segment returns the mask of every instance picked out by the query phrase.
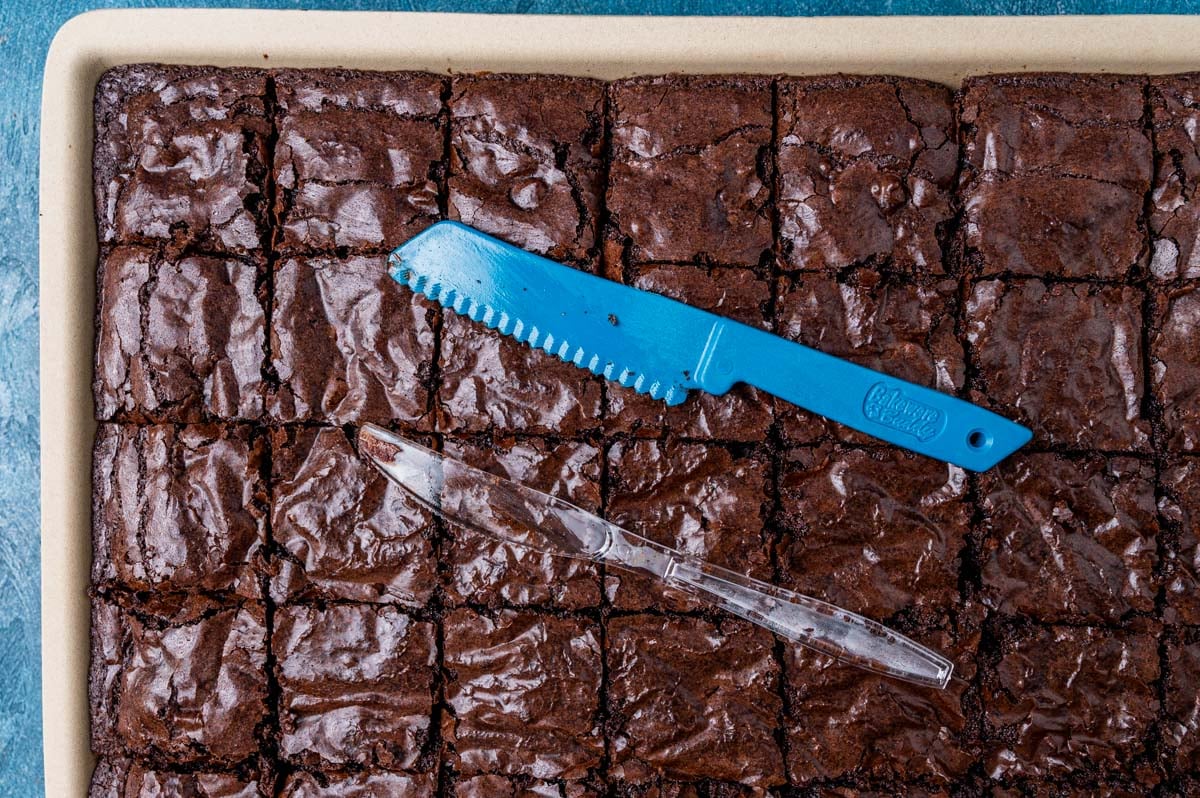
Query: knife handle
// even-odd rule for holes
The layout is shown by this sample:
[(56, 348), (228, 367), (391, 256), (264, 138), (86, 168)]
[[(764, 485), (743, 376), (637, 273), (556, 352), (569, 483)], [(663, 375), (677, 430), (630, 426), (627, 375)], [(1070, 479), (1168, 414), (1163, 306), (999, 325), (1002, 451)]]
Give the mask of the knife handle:
[(954, 665), (935, 651), (870, 619), (819, 600), (772, 585), (704, 561), (602, 522), (609, 528), (610, 546), (597, 558), (616, 566), (656, 576), (667, 586), (703, 600), (799, 644), (852, 665), (914, 683), (941, 689), (948, 684)]
[(696, 371), (696, 380), (706, 392), (724, 394), (734, 383), (746, 382), (798, 406), (885, 441), (973, 471), (987, 470), (1026, 443), (1031, 437), (1030, 430), (996, 414), (955, 397), (878, 372), (742, 324), (722, 321), (715, 323)]
[(783, 637), (823, 654), (872, 671), (929, 687), (945, 688), (953, 672), (953, 664), (936, 652), (867, 618), (819, 600), (754, 580), (711, 564), (684, 558), (676, 560), (665, 580), (668, 585), (695, 594), (740, 617), (763, 626)]

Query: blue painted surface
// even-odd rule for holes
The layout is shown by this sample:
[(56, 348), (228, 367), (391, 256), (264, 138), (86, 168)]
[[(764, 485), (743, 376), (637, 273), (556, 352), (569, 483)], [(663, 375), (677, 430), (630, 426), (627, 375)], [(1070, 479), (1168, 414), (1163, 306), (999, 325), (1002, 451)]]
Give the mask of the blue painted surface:
[(5, 79), (0, 98), (0, 357), (0, 796), (36, 796), (42, 793), (39, 654), (37, 367), (37, 149), (41, 75), (46, 50), (56, 29), (72, 16), (94, 8), (176, 6), (366, 9), (543, 13), (832, 15), (905, 14), (1191, 13), (1200, 10), (1197, 2), (1138, 0), (1062, 0), (1053, 3), (1040, 0), (795, 0), (706, 0), (690, 3), (677, 0), (414, 0), (407, 2), (360, 0), (341, 2), (192, 0), (188, 2), (52, 0), (0, 0), (0, 68)]

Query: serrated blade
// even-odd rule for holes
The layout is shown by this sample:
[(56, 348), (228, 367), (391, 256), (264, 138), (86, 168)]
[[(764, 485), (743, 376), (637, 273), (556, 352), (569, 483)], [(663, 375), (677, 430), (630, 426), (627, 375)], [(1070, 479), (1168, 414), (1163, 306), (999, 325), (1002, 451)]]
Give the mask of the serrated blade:
[(685, 401), (687, 390), (702, 387), (695, 377), (709, 339), (722, 322), (719, 317), (668, 298), (602, 279), (514, 247), (457, 222), (439, 222), (392, 252), (388, 268), (394, 279), (450, 310), (579, 367), (672, 405)]

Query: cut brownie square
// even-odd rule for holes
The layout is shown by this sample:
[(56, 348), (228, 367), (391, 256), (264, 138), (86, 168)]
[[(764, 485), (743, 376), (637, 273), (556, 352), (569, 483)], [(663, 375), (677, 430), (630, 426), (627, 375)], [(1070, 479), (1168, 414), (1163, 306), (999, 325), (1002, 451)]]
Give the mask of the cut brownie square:
[(960, 101), (967, 166), (973, 173), (992, 172), (1007, 176), (1030, 174), (1073, 175), (1092, 180), (1110, 182), (1144, 193), (1150, 180), (1151, 146), (1143, 126), (1145, 79), (1139, 77), (1087, 74), (1034, 74), (977, 75), (966, 79)]
[(787, 645), (784, 659), (788, 714), (785, 730), (790, 778), (796, 783), (848, 778), (884, 780), (888, 782), (918, 781), (941, 785), (962, 777), (976, 759), (967, 684), (975, 674), (975, 657), (979, 642), (980, 607), (962, 613), (958, 623), (945, 628), (905, 629), (909, 636), (943, 654), (954, 663), (956, 677), (944, 690), (933, 690), (862, 670), (799, 646)]
[(979, 489), (987, 533), (984, 545), (982, 577), (986, 602), (1005, 613), (1030, 616), (1041, 621), (1118, 621), (1129, 611), (1153, 612), (1157, 588), (1154, 573), (1158, 531), (1152, 463), (1131, 458), (1094, 455), (1067, 457), (1051, 454), (1017, 454), (981, 476)]
[(272, 535), (279, 549), (274, 565), (271, 594), (279, 602), (297, 599), (345, 600), (423, 606), (431, 596), (437, 583), (436, 566), (431, 544), (434, 531), (432, 516), (403, 490), (389, 482), (371, 465), (359, 458), (343, 430), (336, 428), (284, 428), (272, 430), (273, 484)]
[(266, 229), (267, 142), (271, 126), (266, 114), (267, 73), (260, 70), (140, 64), (113, 67), (100, 78), (95, 97), (94, 193), (100, 241), (105, 244), (168, 243), (174, 248), (192, 247), (211, 252), (245, 254), (261, 250)]
[(388, 274), (384, 256), (288, 258), (274, 269), (275, 301), (271, 324), (272, 362), (279, 379), (268, 404), (271, 417), (280, 421), (312, 420), (335, 424), (394, 421), (413, 427), (424, 427), (429, 409), (429, 385), (434, 355), (434, 321), (437, 307), (400, 286)]
[(761, 790), (784, 782), (783, 759), (774, 736), (782, 703), (778, 691), (779, 667), (773, 653), (774, 639), (769, 632), (741, 620), (725, 619), (715, 623), (699, 618), (638, 615), (612, 618), (608, 626), (609, 692), (612, 757), (611, 775), (619, 781), (639, 783), (662, 777), (687, 781), (709, 779), (741, 782)]
[(856, 264), (890, 265), (914, 275), (944, 274), (946, 270), (938, 237), (939, 227), (951, 219), (950, 194), (956, 170), (957, 150), (950, 90), (941, 85), (900, 78), (829, 77), (781, 79), (778, 88), (778, 199), (783, 255), (791, 269), (839, 269)]
[(314, 773), (298, 770), (288, 775), (279, 794), (281, 798), (433, 798), (436, 794), (436, 774), (413, 774), (375, 770), (365, 772), (336, 774)]
[(375, 73), (340, 70), (285, 70), (274, 74), (278, 105), (278, 139), (274, 160), (279, 246), (283, 251), (392, 250), (439, 217), (437, 180), (444, 149), (440, 119), (443, 79), (429, 73)]
[(1145, 450), (1149, 445), (1148, 425), (1141, 416), (1144, 394), (1141, 342), (1141, 293), (1137, 289), (1073, 284), (1048, 285), (1040, 281), (1026, 280), (1010, 283), (987, 279), (975, 285), (966, 305), (967, 334), (978, 368), (976, 388), (972, 392), (972, 400), (1031, 427), (1038, 443), (1106, 450)]
[(457, 314), (446, 313), (442, 332), (437, 426), (440, 431), (455, 433), (483, 432), (494, 429), (502, 433), (517, 432), (573, 437), (600, 427), (602, 407), (600, 379), (541, 350), (537, 350)]
[(571, 617), (559, 617), (528, 612), (502, 611), (491, 617), (460, 608), (444, 618), (444, 659), (448, 677), (445, 697), (453, 713), (444, 732), (457, 770), (466, 777), (482, 774), (524, 775), (540, 779), (580, 779), (599, 764), (604, 748), (598, 722), (601, 669), (600, 630), (594, 622)]
[(820, 597), (844, 608), (882, 619), (901, 612), (938, 616), (959, 602), (959, 555), (971, 526), (965, 473), (962, 469), (895, 449), (866, 450), (829, 446), (791, 450), (782, 460), (779, 489), (781, 518), (784, 530), (778, 553), (783, 584), (805, 594)]
[[(607, 393), (606, 428), (612, 432), (657, 437), (666, 429), (677, 435), (691, 438), (751, 442), (764, 441), (772, 421), (772, 398), (741, 383), (721, 397), (698, 390), (681, 405), (669, 405), (611, 381)], [(713, 267), (705, 270), (690, 266), (668, 265), (650, 265), (632, 268), (632, 284), (640, 289), (655, 292), (755, 327), (767, 328), (770, 286), (749, 269)]]
[(1144, 79), (1109, 76), (1030, 74), (969, 77), (959, 101), (966, 166), (963, 178), (966, 260), (981, 273), (1122, 279), (1143, 262), (1146, 236), (1140, 214), (1150, 183), (1153, 160), (1151, 142), (1143, 127)]
[(258, 580), (265, 542), (266, 488), (260, 472), (263, 464), (263, 440), (245, 426), (164, 426), (134, 427), (102, 423), (98, 428), (93, 457), (92, 584), (101, 588), (119, 587), (132, 591), (229, 593), (253, 598), (261, 595)]
[(984, 674), (982, 695), (986, 721), (993, 731), (994, 741), (985, 763), (992, 779), (1023, 777), (1043, 779), (1081, 770), (1103, 773), (1117, 771), (1145, 751), (1159, 712), (1156, 684), (1159, 674), (1157, 630), (1125, 631), (1088, 627), (1039, 627), (1007, 623), (998, 632), (998, 659), (993, 669)]
[[(491, 605), (554, 606), (571, 609), (599, 606), (601, 596), (598, 568), (593, 564), (572, 558), (563, 558), (505, 544), (464, 528), (451, 526), (452, 538), (442, 549), (451, 571), (446, 591), (449, 602)], [(553, 443), (530, 437), (522, 440), (502, 439), (483, 443), (446, 439), (445, 454), (479, 468), (561, 498), (592, 513), (599, 513), (602, 451), (586, 443)]]
[[(957, 282), (943, 279), (917, 285), (868, 269), (859, 269), (840, 277), (828, 274), (803, 274), (781, 281), (775, 312), (776, 334), (892, 376), (949, 393), (957, 392), (963, 386), (965, 367), (963, 349), (954, 332)], [(782, 401), (775, 403), (780, 435), (789, 442), (807, 443), (834, 433), (846, 440), (864, 442), (876, 440)]]
[[(756, 454), (738, 455), (721, 446), (666, 441), (636, 440), (616, 442), (610, 449), (608, 519), (630, 531), (717, 564), (762, 579), (771, 579), (770, 538), (765, 521), (770, 507), (769, 489), (770, 465)], [(677, 591), (663, 589), (659, 582), (624, 571), (609, 568), (606, 590), (616, 608), (637, 610), (662, 608), (679, 611), (699, 607), (698, 602)]]
[(1169, 463), (1162, 473), (1161, 484), (1164, 494), (1160, 500), (1159, 505), (1164, 521), (1164, 530), (1168, 543), (1168, 565), (1166, 581), (1166, 621), (1200, 625), (1200, 459), (1186, 458)]
[(451, 119), (449, 197), (449, 216), (521, 247), (558, 260), (586, 261), (593, 258), (603, 183), (604, 109), (604, 83), (595, 80), (541, 75), (484, 75), (454, 77), (449, 104)]
[(618, 242), (629, 248), (633, 262), (709, 262), (724, 265), (755, 267), (772, 246), (769, 149), (772, 138), (772, 87), (769, 79), (745, 76), (672, 76), (630, 79), (611, 84), (611, 161), (607, 205)]
[(1200, 252), (1195, 245), (1200, 239), (1200, 199), (1196, 191), (1200, 175), (1200, 105), (1195, 101), (1200, 87), (1200, 72), (1180, 75), (1150, 77), (1150, 100), (1154, 141), (1159, 156), (1156, 160), (1150, 220), (1153, 247), (1150, 265), (1151, 274), (1158, 279), (1200, 278)]
[(264, 386), (261, 372), (265, 359), (265, 312), (256, 295), (256, 282), (263, 262), (211, 256), (167, 257), (152, 249), (125, 245), (102, 252), (99, 275), (94, 392), (96, 418), (186, 423), (212, 419), (256, 419), (262, 414)]
[(97, 761), (89, 787), (88, 798), (260, 798), (266, 791), (257, 779), (236, 774), (198, 771), (174, 772), (150, 768), (127, 758), (105, 758)]
[(1152, 388), (1161, 406), (1167, 448), (1174, 451), (1200, 452), (1200, 339), (1196, 336), (1200, 327), (1200, 284), (1190, 284), (1173, 289), (1156, 291), (1155, 316), (1150, 343), (1150, 369)]
[(555, 782), (519, 777), (511, 777), (496, 775), (482, 775), (460, 780), (454, 785), (453, 798), (598, 798), (603, 794), (600, 790), (580, 782)]
[(1165, 742), (1174, 749), (1175, 767), (1180, 772), (1200, 773), (1200, 635), (1193, 629), (1185, 631), (1180, 639), (1174, 639), (1166, 644), (1166, 676), (1164, 689), (1166, 720), (1163, 726)]
[(342, 604), (320, 607), (291, 605), (277, 609), (272, 640), (279, 686), (279, 753), (285, 760), (310, 768), (337, 768), (341, 766), (394, 769), (412, 768), (425, 752), (433, 710), (433, 684), (436, 659), (434, 624), (412, 619), (395, 607), (361, 604)]
[(263, 606), (247, 602), (238, 607), (220, 610), (183, 623), (171, 623), (139, 613), (135, 615), (100, 597), (92, 601), (90, 688), (92, 751), (109, 757), (131, 753), (165, 765), (197, 764), (207, 769), (236, 765), (259, 752), (260, 727), (267, 721), (266, 626)]

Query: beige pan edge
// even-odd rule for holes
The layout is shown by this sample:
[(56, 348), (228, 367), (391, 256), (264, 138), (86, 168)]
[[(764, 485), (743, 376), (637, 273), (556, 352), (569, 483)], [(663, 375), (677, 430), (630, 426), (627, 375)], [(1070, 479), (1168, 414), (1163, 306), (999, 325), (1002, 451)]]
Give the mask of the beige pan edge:
[(95, 242), (90, 180), (92, 91), (99, 76), (110, 65), (140, 61), (259, 66), (341, 66), (383, 69), (541, 71), (611, 78), (649, 72), (892, 73), (955, 84), (968, 73), (1041, 69), (1120, 72), (1172, 72), (1200, 68), (1191, 43), (1200, 39), (1200, 18), (1156, 16), (981, 18), (683, 18), (454, 15), (442, 14), (159, 9), (93, 11), (67, 21), (53, 40), (46, 63), (41, 124), (40, 221), (42, 675), (46, 789), (49, 796), (85, 795), (90, 771), (86, 677), (89, 647), (90, 451), (93, 430), (91, 394)]

